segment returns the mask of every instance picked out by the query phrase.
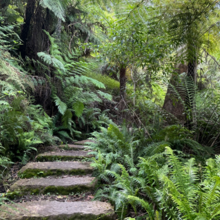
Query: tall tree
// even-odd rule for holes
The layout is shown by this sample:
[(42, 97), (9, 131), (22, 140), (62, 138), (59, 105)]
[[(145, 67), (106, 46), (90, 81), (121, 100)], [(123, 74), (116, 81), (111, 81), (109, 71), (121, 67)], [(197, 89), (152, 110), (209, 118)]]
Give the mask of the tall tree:
[[(194, 122), (194, 118), (193, 113), (195, 105), (195, 90), (191, 87), (195, 87), (196, 82), (197, 70), (197, 65), (200, 59), (201, 52), (201, 48), (212, 44), (209, 40), (208, 35), (212, 30), (218, 28), (218, 23), (215, 18), (219, 13), (219, 9), (217, 6), (218, 1), (210, 0), (195, 0), (191, 1), (187, 0), (181, 1), (166, 0), (162, 2), (155, 1), (155, 5), (160, 8), (160, 16), (156, 19), (164, 19), (167, 23), (167, 30), (171, 40), (173, 47), (177, 49), (182, 48), (182, 54), (178, 62), (183, 62), (187, 63), (187, 78), (188, 86), (193, 89), (188, 90), (188, 94), (185, 95), (185, 103), (187, 111), (186, 123), (188, 128), (192, 129)], [(219, 35), (216, 31), (216, 36)]]

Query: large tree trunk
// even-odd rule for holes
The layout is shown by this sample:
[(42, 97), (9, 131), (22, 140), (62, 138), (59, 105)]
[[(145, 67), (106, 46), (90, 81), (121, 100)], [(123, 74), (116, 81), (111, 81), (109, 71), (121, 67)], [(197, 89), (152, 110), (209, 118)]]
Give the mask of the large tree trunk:
[[(39, 4), (40, 0), (28, 0), (27, 2), (25, 18), (25, 22), (22, 28), (21, 34), (21, 38), (23, 42), (23, 45), (21, 45), (20, 49), (22, 57), (24, 58), (27, 56), (31, 60), (38, 60), (39, 58), (37, 55), (38, 52), (49, 51), (50, 46), (50, 42), (48, 37), (44, 31), (45, 30), (51, 34), (56, 30), (57, 21), (58, 21), (54, 13), (49, 10), (44, 8)], [(43, 106), (43, 107), (49, 115), (52, 115), (53, 107), (53, 103), (51, 97), (51, 89), (48, 83), (46, 86), (40, 86), (36, 87), (34, 94), (35, 99), (35, 103)], [(50, 74), (48, 75), (52, 80), (53, 76), (53, 73), (48, 71), (43, 70), (41, 66), (35, 66), (34, 62), (30, 64), (32, 64), (34, 69), (34, 76), (36, 79), (41, 78), (47, 81), (45, 74)]]
[(28, 0), (27, 4), (25, 17), (24, 22), (25, 22), (22, 29), (21, 35), (21, 39), (23, 42), (23, 46), (22, 44), (20, 48), (21, 54), (21, 55), (24, 59), (26, 55), (26, 50), (28, 38), (30, 27), (31, 29), (31, 24), (32, 16), (34, 16), (34, 12), (36, 3), (36, 0)]
[(21, 37), (23, 44), (20, 48), (21, 54), (23, 58), (27, 56), (32, 59), (38, 59), (37, 53), (43, 51), (45, 51), (49, 49), (50, 43), (48, 37), (44, 32), (44, 30), (45, 30), (51, 34), (55, 31), (57, 22), (57, 19), (55, 15), (50, 10), (46, 9), (39, 5), (39, 0), (28, 0), (26, 9), (25, 22), (22, 28)]

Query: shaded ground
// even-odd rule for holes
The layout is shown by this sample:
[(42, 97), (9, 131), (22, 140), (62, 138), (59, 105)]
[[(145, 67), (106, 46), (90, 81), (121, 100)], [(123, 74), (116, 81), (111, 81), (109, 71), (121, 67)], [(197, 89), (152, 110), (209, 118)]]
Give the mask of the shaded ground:
[[(49, 194), (43, 195), (27, 195), (17, 198), (16, 197), (13, 201), (13, 203), (20, 203), (32, 201), (41, 201), (45, 200), (50, 201), (69, 202), (82, 201), (89, 201), (93, 199), (94, 197), (91, 192), (86, 192), (84, 193), (78, 193), (67, 195), (52, 195), (48, 193)], [(9, 203), (10, 203), (10, 201), (6, 202)]]
[(4, 193), (9, 189), (11, 185), (15, 183), (16, 181), (20, 179), (17, 174), (20, 169), (23, 165), (20, 165), (22, 164), (18, 162), (16, 163), (15, 163), (6, 171), (5, 172), (4, 178), (0, 181), (0, 196), (3, 192)]

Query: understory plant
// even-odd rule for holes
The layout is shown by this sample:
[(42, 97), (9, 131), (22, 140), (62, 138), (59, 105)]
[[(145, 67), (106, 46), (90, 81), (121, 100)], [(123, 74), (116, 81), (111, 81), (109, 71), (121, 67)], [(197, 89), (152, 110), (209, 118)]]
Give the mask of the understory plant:
[[(129, 131), (125, 126), (119, 129), (113, 122), (108, 128), (101, 128), (101, 132), (94, 132), (95, 142), (88, 144), (90, 149), (95, 151), (91, 153), (96, 155), (93, 159), (92, 165), (96, 170), (96, 174), (99, 178), (100, 188), (96, 194), (96, 199), (109, 199), (114, 206), (119, 219), (123, 219), (127, 216), (134, 216), (138, 219), (147, 219), (154, 220), (159, 219), (163, 220), (170, 219), (193, 219), (218, 219), (220, 214), (219, 197), (219, 193), (220, 179), (218, 170), (220, 165), (220, 159), (218, 156), (214, 159), (211, 158), (201, 162), (198, 158), (190, 158), (179, 150), (172, 150), (169, 146), (173, 146), (166, 139), (162, 144), (158, 141), (158, 147), (154, 144), (140, 146), (141, 140), (140, 135), (135, 134), (138, 130)], [(170, 139), (172, 141), (172, 131)], [(157, 137), (162, 137), (161, 133)]]
[[(3, 162), (8, 160), (4, 158), (8, 158), (12, 160), (20, 160), (25, 164), (30, 158), (32, 152), (37, 150), (37, 145), (45, 143), (52, 143), (54, 140), (52, 136), (48, 131), (49, 125), (51, 122), (51, 118), (47, 116), (42, 107), (38, 105), (34, 105), (31, 97), (30, 92), (35, 90), (34, 84), (31, 77), (19, 66), (17, 60), (12, 57), (8, 51), (14, 50), (14, 47), (20, 44), (20, 40), (13, 30), (14, 26), (3, 26), (0, 29), (0, 41), (1, 45), (0, 52), (0, 121), (0, 142), (1, 150), (0, 155), (2, 159), (0, 165), (5, 166)], [(13, 36), (14, 41), (8, 40)]]
[[(94, 130), (99, 128), (100, 124), (98, 122), (98, 116), (102, 115), (99, 109), (94, 107), (94, 103), (100, 103), (104, 99), (112, 100), (112, 96), (104, 91), (105, 89), (105, 85), (97, 80), (87, 76), (86, 73), (90, 71), (90, 64), (82, 59), (80, 60), (77, 51), (68, 51), (63, 54), (55, 38), (45, 31), (45, 34), (48, 36), (51, 43), (50, 53), (43, 52), (39, 52), (38, 56), (45, 64), (50, 66), (55, 76), (54, 79), (49, 79), (52, 90), (52, 94), (51, 95), (57, 108), (57, 112), (53, 117), (53, 124), (51, 128), (53, 132), (53, 134), (58, 136), (65, 142), (69, 140), (73, 141), (75, 139), (80, 137), (82, 133), (81, 132), (89, 133)], [(93, 89), (94, 86), (97, 89)]]

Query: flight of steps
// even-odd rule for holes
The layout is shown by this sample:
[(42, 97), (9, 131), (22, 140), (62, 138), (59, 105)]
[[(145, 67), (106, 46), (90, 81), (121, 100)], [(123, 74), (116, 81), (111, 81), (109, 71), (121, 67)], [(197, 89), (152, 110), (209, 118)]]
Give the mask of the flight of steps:
[[(37, 162), (33, 162), (29, 163), (18, 172), (22, 179), (18, 180), (10, 189), (11, 192), (19, 192), (23, 195), (28, 194), (42, 194), (53, 193), (61, 195), (68, 195), (71, 193), (77, 193), (94, 190), (96, 183), (96, 178), (87, 175), (93, 173), (93, 168), (91, 167), (89, 162), (78, 161), (91, 157), (85, 149), (84, 143), (90, 140), (84, 140), (86, 141), (77, 142), (72, 145), (64, 145), (58, 146), (62, 149), (66, 149), (65, 151), (59, 152), (46, 152), (37, 156)], [(7, 206), (4, 211), (0, 213), (0, 219), (11, 220), (79, 220), (110, 220), (114, 219), (114, 212), (113, 208), (109, 203), (97, 201), (58, 202), (57, 201), (34, 201), (30, 202), (26, 202)]]

